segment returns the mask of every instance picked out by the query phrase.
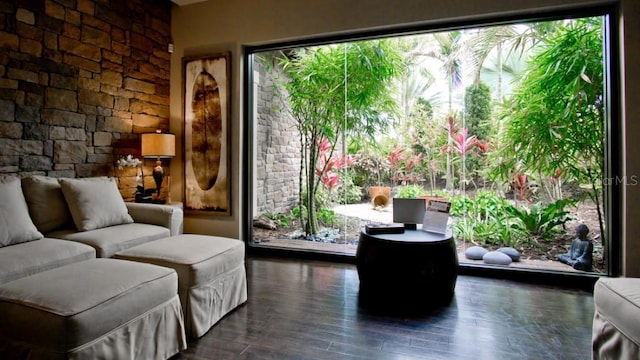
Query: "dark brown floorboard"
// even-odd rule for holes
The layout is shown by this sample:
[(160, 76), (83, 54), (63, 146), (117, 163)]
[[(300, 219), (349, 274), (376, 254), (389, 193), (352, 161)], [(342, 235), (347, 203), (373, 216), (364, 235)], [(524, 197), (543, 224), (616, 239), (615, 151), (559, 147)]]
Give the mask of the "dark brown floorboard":
[(188, 343), (189, 348), (173, 359), (590, 359), (591, 327), (594, 307), (592, 294), (588, 292), (495, 279), (459, 275), (454, 298), (450, 304), (419, 313), (398, 313), (364, 307), (358, 301), (358, 277), (355, 265), (304, 260), (250, 257), (247, 261), (249, 301), (224, 318), (202, 337)]

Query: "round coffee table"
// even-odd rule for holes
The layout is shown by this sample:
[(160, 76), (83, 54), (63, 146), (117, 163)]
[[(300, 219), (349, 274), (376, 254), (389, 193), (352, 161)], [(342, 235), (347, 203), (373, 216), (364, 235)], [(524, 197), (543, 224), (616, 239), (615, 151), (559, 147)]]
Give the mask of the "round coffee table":
[(417, 230), (406, 230), (401, 234), (369, 234), (363, 231), (360, 235), (356, 256), (356, 261), (360, 284), (360, 296), (365, 300), (386, 301), (393, 300), (394, 303), (407, 305), (438, 304), (445, 304), (450, 302), (454, 294), (458, 267), (458, 260), (455, 242), (451, 233), (440, 234)]

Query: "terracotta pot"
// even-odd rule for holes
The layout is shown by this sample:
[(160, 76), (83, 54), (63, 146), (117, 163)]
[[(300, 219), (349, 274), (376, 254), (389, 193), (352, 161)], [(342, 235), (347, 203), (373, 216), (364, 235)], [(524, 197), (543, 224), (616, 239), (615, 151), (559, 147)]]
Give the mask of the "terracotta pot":
[(373, 207), (378, 207), (380, 206), (385, 207), (389, 204), (391, 188), (390, 187), (372, 186), (369, 189), (369, 195), (371, 199)]

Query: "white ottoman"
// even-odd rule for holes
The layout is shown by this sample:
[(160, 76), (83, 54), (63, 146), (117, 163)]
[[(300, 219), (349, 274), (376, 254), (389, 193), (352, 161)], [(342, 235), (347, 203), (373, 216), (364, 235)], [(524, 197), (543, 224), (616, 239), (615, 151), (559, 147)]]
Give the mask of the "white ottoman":
[(601, 278), (595, 283), (594, 294), (595, 311), (594, 315), (592, 339), (593, 359), (640, 359), (640, 278)]
[(19, 279), (0, 286), (0, 353), (4, 359), (165, 359), (186, 348), (186, 339), (181, 309), (177, 292), (177, 277), (174, 270), (162, 267), (113, 259), (94, 259), (63, 266)]
[(115, 254), (116, 258), (155, 264), (175, 269), (178, 275), (178, 291), (184, 312), (187, 335), (195, 338), (203, 335), (226, 314), (247, 300), (247, 292), (246, 275), (244, 263), (244, 243), (239, 240), (223, 237), (188, 234), (183, 234), (139, 245), (119, 252)]

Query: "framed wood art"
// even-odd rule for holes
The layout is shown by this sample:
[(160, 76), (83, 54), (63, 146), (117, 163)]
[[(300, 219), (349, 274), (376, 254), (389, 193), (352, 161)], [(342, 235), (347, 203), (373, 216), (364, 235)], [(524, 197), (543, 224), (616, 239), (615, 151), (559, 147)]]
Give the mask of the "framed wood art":
[(226, 52), (208, 56), (183, 59), (184, 99), (184, 144), (185, 148), (184, 155), (184, 207), (186, 212), (216, 215), (231, 215), (230, 208), (231, 189), (230, 184), (230, 80), (230, 68), (231, 52)]

